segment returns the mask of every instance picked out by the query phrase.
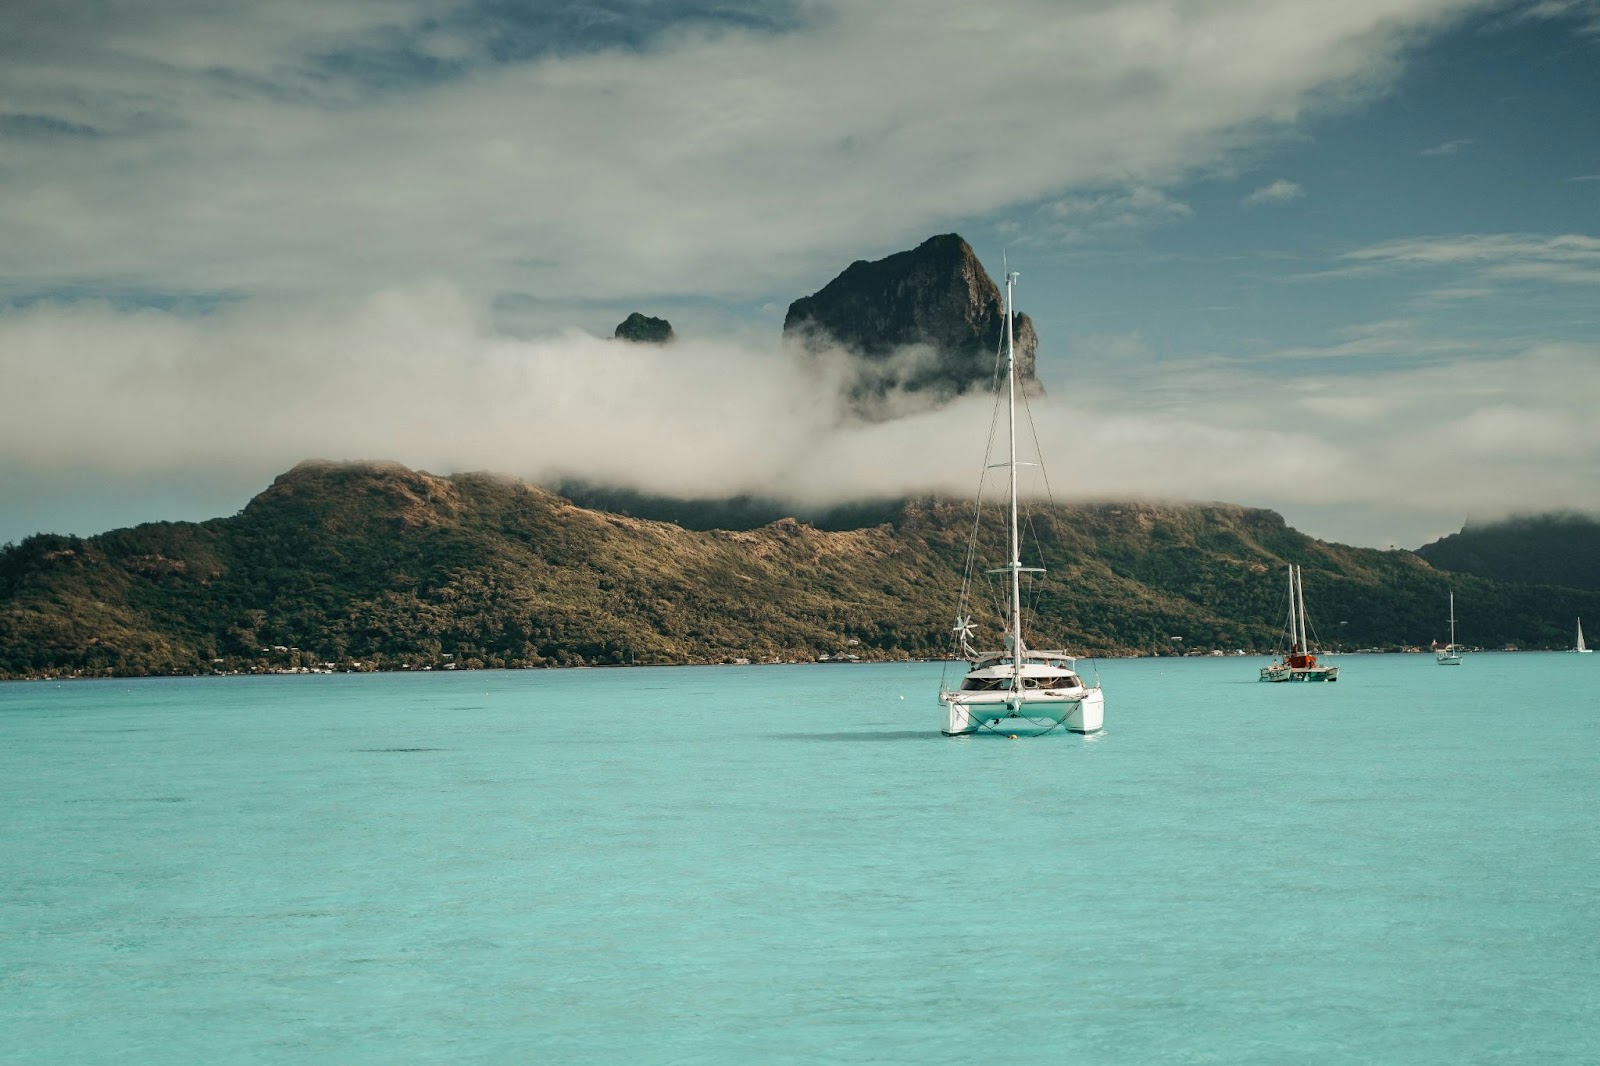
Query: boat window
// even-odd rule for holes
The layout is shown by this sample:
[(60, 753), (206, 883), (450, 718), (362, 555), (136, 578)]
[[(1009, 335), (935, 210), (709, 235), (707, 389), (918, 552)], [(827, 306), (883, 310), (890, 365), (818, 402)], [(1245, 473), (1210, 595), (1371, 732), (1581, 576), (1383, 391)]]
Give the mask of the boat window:
[(961, 687), (962, 691), (980, 691), (1003, 690), (1009, 689), (1010, 678), (979, 678), (967, 677), (963, 682)]

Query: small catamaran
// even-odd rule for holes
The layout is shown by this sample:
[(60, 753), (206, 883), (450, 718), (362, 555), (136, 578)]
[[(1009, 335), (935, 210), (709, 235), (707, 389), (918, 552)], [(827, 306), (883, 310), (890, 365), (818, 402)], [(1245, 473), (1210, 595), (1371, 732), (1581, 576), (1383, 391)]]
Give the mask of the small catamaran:
[(1287, 682), (1338, 681), (1339, 667), (1318, 664), (1316, 656), (1309, 653), (1309, 641), (1304, 603), (1303, 580), (1298, 566), (1289, 565), (1289, 609), (1286, 630), (1289, 642), (1289, 652), (1260, 670), (1259, 680), (1263, 682)]
[(1450, 631), (1450, 639), (1448, 644), (1438, 650), (1436, 656), (1437, 665), (1460, 665), (1462, 661), (1461, 648), (1456, 641), (1453, 602), (1453, 590), (1450, 594), (1450, 615), (1449, 619)]
[(1008, 412), (1009, 455), (1007, 461), (993, 466), (1009, 470), (1009, 534), (1007, 563), (988, 573), (1002, 577), (1005, 588), (1003, 649), (979, 652), (969, 643), (976, 629), (970, 611), (978, 526), (975, 522), (953, 635), (957, 653), (970, 667), (955, 690), (940, 682), (941, 732), (948, 737), (990, 733), (1011, 737), (1042, 735), (1058, 731), (1090, 733), (1103, 729), (1104, 696), (1099, 684), (1087, 685), (1076, 671), (1076, 659), (1064, 651), (1030, 648), (1024, 635), (1021, 574), (1044, 574), (1043, 568), (1022, 566), (1018, 514), (1018, 467), (1017, 446), (1016, 392), (1013, 291), (1017, 273), (1006, 271), (1005, 389), (1003, 396)]

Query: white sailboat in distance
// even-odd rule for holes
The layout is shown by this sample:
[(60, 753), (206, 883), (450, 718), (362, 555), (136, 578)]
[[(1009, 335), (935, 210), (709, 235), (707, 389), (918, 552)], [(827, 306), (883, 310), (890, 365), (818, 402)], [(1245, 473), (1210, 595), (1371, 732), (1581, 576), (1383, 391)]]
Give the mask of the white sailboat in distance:
[(991, 733), (1009, 737), (1037, 736), (1059, 731), (1093, 733), (1103, 729), (1104, 695), (1098, 683), (1087, 685), (1076, 670), (1076, 659), (1063, 650), (1037, 650), (1028, 644), (1023, 627), (1022, 573), (1043, 574), (1043, 568), (1022, 566), (1018, 518), (1018, 466), (1017, 447), (1016, 390), (1013, 291), (1017, 274), (1006, 270), (1005, 389), (1003, 395), (1008, 414), (1009, 451), (1007, 461), (993, 466), (1009, 470), (1009, 534), (1007, 563), (988, 573), (1000, 576), (1005, 587), (1003, 648), (979, 652), (969, 643), (976, 629), (970, 611), (973, 570), (979, 525), (975, 520), (953, 635), (957, 654), (969, 667), (957, 688), (949, 687), (940, 679), (941, 732), (948, 737)]
[(1585, 641), (1581, 624), (1581, 616), (1577, 618), (1576, 637), (1576, 643), (1573, 652), (1582, 654), (1591, 653), (1592, 649), (1588, 648)]
[(1458, 665), (1462, 664), (1461, 647), (1456, 643), (1455, 628), (1455, 621), (1453, 605), (1453, 589), (1450, 594), (1450, 615), (1449, 619), (1450, 631), (1450, 639), (1448, 644), (1437, 651), (1436, 659), (1437, 665)]

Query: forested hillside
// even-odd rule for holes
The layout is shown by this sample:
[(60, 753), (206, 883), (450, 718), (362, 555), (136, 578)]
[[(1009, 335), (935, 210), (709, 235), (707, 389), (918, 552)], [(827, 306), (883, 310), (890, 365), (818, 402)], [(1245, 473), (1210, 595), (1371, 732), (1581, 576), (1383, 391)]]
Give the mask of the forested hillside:
[[(874, 511), (891, 519), (865, 528), (825, 530), (788, 518), (755, 529), (702, 531), (592, 510), (528, 484), (481, 473), (440, 477), (393, 465), (309, 462), (281, 476), (238, 515), (201, 523), (156, 523), (85, 538), (41, 534), (0, 551), (0, 677), (279, 669), (332, 663), (348, 669), (708, 662), (858, 655), (865, 659), (939, 656), (946, 651), (972, 514), (967, 502), (921, 499)], [(1600, 593), (1443, 576), (1415, 554), (1327, 545), (1289, 528), (1272, 512), (1227, 505), (1101, 504), (1033, 510), (1027, 535), (1050, 569), (1032, 628), (1039, 642), (1096, 655), (1273, 648), (1285, 607), (1285, 564), (1301, 563), (1316, 636), (1328, 648), (1423, 645), (1444, 635), (1447, 587), (1455, 590), (1460, 639), (1470, 645), (1565, 646), (1573, 615), (1600, 617)], [(998, 619), (979, 613), (979, 640), (998, 641)], [(998, 546), (1002, 531), (996, 523), (983, 531)]]
[(1600, 592), (1600, 518), (1571, 513), (1513, 517), (1496, 523), (1466, 526), (1463, 530), (1418, 549), (1418, 554), (1437, 568), (1509, 582), (1558, 585)]

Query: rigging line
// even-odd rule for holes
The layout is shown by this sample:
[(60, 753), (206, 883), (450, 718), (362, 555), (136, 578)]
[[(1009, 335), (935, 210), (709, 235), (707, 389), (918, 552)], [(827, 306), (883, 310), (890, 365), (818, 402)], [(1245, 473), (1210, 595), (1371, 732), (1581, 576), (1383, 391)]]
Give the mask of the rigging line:
[(1001, 344), (997, 347), (991, 381), (991, 392), (995, 394), (995, 401), (992, 408), (990, 426), (981, 464), (978, 495), (974, 503), (974, 515), (972, 532), (969, 538), (969, 567), (971, 564), (971, 556), (975, 556), (981, 516), (981, 503), (989, 471), (989, 461), (992, 456), (1000, 422), (1000, 397), (998, 393), (998, 383), (1003, 351), (1003, 334)]
[[(1309, 620), (1309, 613), (1305, 613), (1304, 618), (1306, 628), (1310, 631), (1307, 635), (1306, 640), (1308, 647), (1302, 649), (1303, 653), (1310, 654), (1309, 644), (1314, 636), (1320, 650), (1321, 644), (1320, 634), (1316, 633)], [(1302, 586), (1302, 597), (1303, 595), (1303, 584)]]
[[(1023, 407), (1038, 462), (1038, 467), (1046, 492), (1046, 500), (1052, 512), (1056, 511), (1058, 507), (1049, 477), (1047, 465), (1044, 460), (1044, 454), (1028, 397), (1025, 390), (1022, 395)], [(1030, 515), (1029, 530), (1034, 539), (1035, 547), (1042, 559), (1043, 549)], [(1098, 665), (1095, 655), (1085, 656), (1094, 672), (1098, 688)]]
[(1038, 458), (1038, 465), (1046, 491), (1047, 501), (1052, 509), (1056, 506), (1046, 464), (1036, 425), (1026, 391), (1022, 392), (1023, 407), (1034, 446), (1035, 454)]
[[(1022, 393), (1022, 404), (1030, 436), (1032, 440), (1038, 468), (1045, 490), (1047, 506), (1053, 515), (1057, 508), (1041, 441), (1027, 392), (1025, 389)], [(1042, 561), (1044, 556), (1043, 544), (1034, 521), (1034, 511), (1030, 508), (1028, 515), (1027, 527), (1037, 555)]]
[[(1000, 421), (1000, 405), (998, 395), (992, 413), (982, 470), (980, 474), (978, 494), (973, 504), (973, 516), (964, 565), (961, 595), (958, 602), (958, 616), (965, 616), (972, 601), (973, 579), (976, 575), (976, 565), (982, 517), (982, 502), (989, 469), (988, 458), (992, 455)], [(1004, 615), (995, 594), (991, 575), (989, 580), (991, 603), (999, 614)], [(959, 652), (959, 638), (952, 642)]]
[(967, 553), (964, 566), (960, 611), (964, 612), (976, 563), (978, 539), (981, 523), (983, 497), (988, 475), (988, 460), (993, 451), (998, 430), (1000, 410), (998, 396), (992, 414), (979, 481), (978, 492), (973, 504), (973, 521), (968, 540)]
[[(1020, 707), (1014, 710), (1008, 709), (1007, 715), (996, 718), (993, 722), (1002, 723), (1011, 720), (1013, 713), (1017, 719), (1026, 721), (1037, 728), (1048, 722), (1048, 727), (1036, 736), (1047, 736), (1059, 728), (1064, 728), (1066, 719), (1070, 713), (1070, 709), (1057, 720), (1053, 720), (1049, 717), (1035, 718), (1022, 711)], [(986, 715), (978, 721), (980, 728), (991, 733), (1003, 734), (1008, 731), (1000, 724), (991, 724), (990, 716)], [(970, 717), (971, 711), (969, 707), (968, 712)], [(1025, 701), (1021, 706), (1026, 707)]]
[(986, 574), (987, 583), (986, 587), (989, 593), (989, 606), (997, 617), (1004, 619), (1007, 613), (1003, 593), (994, 574)]
[[(991, 393), (998, 393), (1000, 377), (1000, 369), (1002, 364), (1005, 346), (1005, 332), (1003, 327), (998, 336), (992, 372), (990, 389)], [(1004, 309), (1001, 314), (1004, 315)]]

